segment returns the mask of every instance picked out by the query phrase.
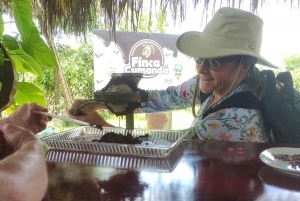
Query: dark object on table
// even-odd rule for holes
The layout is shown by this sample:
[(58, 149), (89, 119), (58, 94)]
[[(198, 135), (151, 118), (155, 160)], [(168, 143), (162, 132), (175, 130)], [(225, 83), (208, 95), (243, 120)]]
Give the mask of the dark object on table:
[[(98, 95), (98, 94), (110, 92), (124, 93), (141, 92), (146, 91), (141, 89), (140, 89), (136, 86), (137, 84), (132, 80), (130, 80), (125, 77), (123, 77), (118, 76), (110, 79), (109, 83), (102, 89), (95, 92), (95, 97), (99, 96)], [(110, 111), (117, 116), (124, 115), (131, 113), (137, 108), (141, 107), (141, 103), (139, 102), (129, 102), (127, 101), (122, 104), (118, 104), (116, 105), (112, 103), (114, 101), (109, 101), (105, 102), (105, 104)]]
[(0, 62), (0, 112), (4, 110), (10, 106), (14, 101), (14, 97), (17, 89), (17, 85), (18, 81), (17, 80), (17, 76), (14, 65), (12, 61), (2, 44), (0, 42), (0, 49), (4, 54), (4, 61), (2, 65)]
[(126, 78), (127, 77), (123, 77), (117, 76), (119, 77), (115, 77), (111, 78), (107, 85), (102, 89), (99, 91), (102, 92), (112, 91), (109, 89), (113, 86), (121, 85), (125, 84), (123, 85), (128, 85), (128, 87), (133, 91), (131, 92), (135, 92), (141, 90), (137, 87), (135, 82)]
[[(103, 197), (107, 200), (134, 200), (142, 195), (143, 195), (144, 190), (148, 189), (148, 184), (144, 183), (139, 177), (139, 173), (134, 171), (130, 171), (123, 174), (119, 174), (112, 176), (109, 180), (105, 181), (98, 181), (99, 188), (104, 191), (103, 192)], [(125, 184), (127, 185), (122, 185), (124, 180), (129, 181)], [(118, 199), (113, 199), (117, 196), (115, 195), (118, 195)]]
[(91, 127), (93, 127), (97, 128), (101, 130), (103, 130), (103, 129), (102, 125), (98, 124), (90, 124)]
[(105, 134), (98, 140), (98, 139), (91, 140), (94, 142), (103, 142), (114, 143), (131, 144), (140, 144), (142, 143), (142, 139), (141, 141), (140, 137), (148, 137), (148, 134), (144, 135), (145, 136), (134, 137), (129, 133), (126, 134), (126, 135), (114, 133), (115, 132), (109, 132)]

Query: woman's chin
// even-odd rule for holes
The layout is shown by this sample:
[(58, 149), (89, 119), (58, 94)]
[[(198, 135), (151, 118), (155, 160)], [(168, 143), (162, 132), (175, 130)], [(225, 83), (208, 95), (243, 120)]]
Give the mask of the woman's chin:
[(202, 88), (200, 89), (201, 91), (202, 92), (206, 94), (213, 92), (213, 90), (204, 88), (203, 90)]

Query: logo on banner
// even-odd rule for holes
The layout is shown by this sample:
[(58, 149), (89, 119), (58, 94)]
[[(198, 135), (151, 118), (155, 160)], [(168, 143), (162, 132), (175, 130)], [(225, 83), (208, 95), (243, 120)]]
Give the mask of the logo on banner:
[(145, 39), (136, 43), (131, 49), (129, 56), (130, 65), (125, 66), (124, 71), (126, 73), (143, 73), (143, 77), (146, 78), (152, 78), (158, 75), (160, 75), (169, 74), (169, 70), (168, 66), (164, 64), (165, 62), (163, 51), (159, 44), (152, 40), (146, 39)]

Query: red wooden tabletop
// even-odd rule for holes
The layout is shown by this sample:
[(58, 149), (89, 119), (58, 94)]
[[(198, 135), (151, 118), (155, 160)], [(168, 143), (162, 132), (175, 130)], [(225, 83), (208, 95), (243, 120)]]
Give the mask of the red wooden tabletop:
[(48, 190), (44, 200), (53, 201), (80, 201), (87, 200), (91, 201), (108, 200), (112, 201), (123, 200), (179, 201), (192, 200), (257, 200), (261, 201), (300, 200), (300, 177), (293, 176), (282, 173), (275, 169), (264, 164), (259, 158), (259, 154), (266, 149), (273, 147), (300, 147), (300, 145), (292, 145), (261, 143), (249, 143), (214, 141), (196, 141), (188, 140), (183, 142), (185, 149), (183, 154), (179, 151), (169, 159), (142, 158), (131, 156), (126, 156), (120, 163), (120, 156), (109, 156), (101, 158), (101, 164), (96, 165), (84, 160), (74, 162), (48, 162), (49, 181)]

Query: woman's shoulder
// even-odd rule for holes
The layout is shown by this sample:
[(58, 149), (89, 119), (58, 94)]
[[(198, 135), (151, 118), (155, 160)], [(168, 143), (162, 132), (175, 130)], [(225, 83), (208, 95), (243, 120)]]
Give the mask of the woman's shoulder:
[(263, 103), (259, 100), (249, 91), (239, 91), (239, 92), (232, 94), (232, 95), (225, 98), (217, 104), (211, 107), (203, 112), (203, 118), (209, 115), (210, 114), (223, 109), (237, 108), (246, 109), (252, 109), (260, 111), (263, 109)]

